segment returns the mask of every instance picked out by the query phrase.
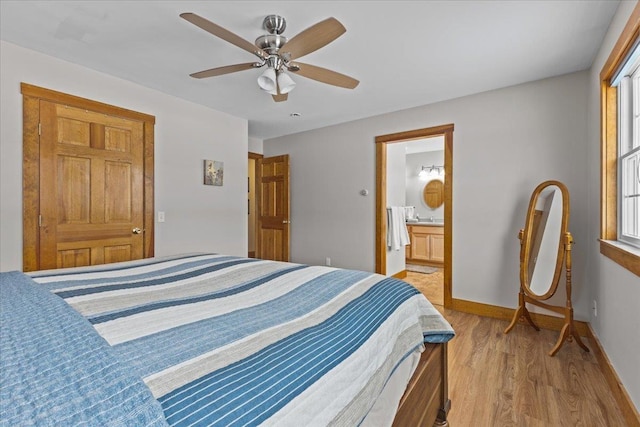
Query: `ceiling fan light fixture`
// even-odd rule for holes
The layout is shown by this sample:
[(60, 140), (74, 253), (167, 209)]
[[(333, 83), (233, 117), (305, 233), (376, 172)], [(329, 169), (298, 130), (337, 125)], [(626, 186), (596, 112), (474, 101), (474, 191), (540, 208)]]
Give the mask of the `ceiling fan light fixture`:
[(276, 73), (275, 68), (269, 67), (259, 76), (257, 81), (259, 86), (262, 90), (266, 91), (272, 94), (277, 94), (277, 90)]
[(290, 76), (284, 72), (279, 72), (277, 77), (277, 81), (281, 94), (285, 94), (291, 92), (295, 88), (296, 84), (294, 80)]

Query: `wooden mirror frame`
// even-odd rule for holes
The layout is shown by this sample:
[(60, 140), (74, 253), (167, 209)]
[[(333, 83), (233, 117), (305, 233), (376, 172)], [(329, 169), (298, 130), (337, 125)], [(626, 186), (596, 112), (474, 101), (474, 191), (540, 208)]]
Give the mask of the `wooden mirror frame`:
[(444, 183), (437, 179), (433, 179), (427, 183), (424, 187), (423, 192), (423, 199), (425, 203), (429, 208), (433, 209), (437, 209), (444, 204)]
[[(564, 324), (561, 330), (557, 343), (548, 354), (553, 357), (565, 342), (574, 340), (586, 352), (590, 351), (582, 341), (574, 325), (572, 302), (571, 303), (572, 275), (571, 270), (572, 266), (571, 253), (573, 241), (572, 235), (568, 230), (569, 204), (569, 194), (565, 185), (557, 181), (546, 181), (535, 188), (530, 200), (525, 228), (520, 230), (518, 236), (521, 245), (520, 256), (520, 282), (519, 305), (509, 326), (505, 329), (504, 334), (509, 333), (519, 321), (526, 321), (539, 332), (540, 328), (534, 323), (526, 304), (529, 303), (564, 315)], [(550, 288), (544, 295), (539, 295), (532, 292), (529, 286), (528, 271), (529, 258), (531, 251), (535, 206), (539, 196), (544, 189), (554, 185), (561, 189), (563, 199), (562, 218), (555, 272)], [(566, 306), (553, 306), (544, 302), (556, 293), (563, 265), (565, 266), (566, 286)]]
[[(542, 301), (546, 300), (552, 297), (557, 290), (564, 262), (565, 250), (564, 241), (565, 235), (568, 231), (568, 222), (570, 209), (569, 202), (569, 195), (567, 187), (562, 183), (558, 181), (545, 181), (536, 187), (531, 197), (527, 213), (525, 227), (523, 231), (523, 237), (521, 240), (520, 267), (520, 280), (528, 296), (534, 299)], [(537, 231), (535, 225), (535, 217), (536, 207), (539, 197), (545, 189), (555, 186), (560, 189), (562, 197), (562, 216), (558, 238), (556, 260), (556, 264), (552, 281), (547, 291), (543, 294), (538, 294), (531, 289), (530, 277), (534, 276), (529, 274), (532, 246), (533, 248), (534, 231)]]

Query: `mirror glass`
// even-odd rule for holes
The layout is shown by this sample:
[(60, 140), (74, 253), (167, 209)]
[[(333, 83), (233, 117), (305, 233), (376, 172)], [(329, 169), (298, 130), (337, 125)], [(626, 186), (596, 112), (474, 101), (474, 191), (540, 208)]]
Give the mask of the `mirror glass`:
[(563, 193), (557, 185), (550, 185), (541, 190), (531, 202), (527, 227), (531, 228), (530, 233), (527, 231), (529, 250), (527, 263), (528, 287), (533, 294), (540, 296), (546, 294), (557, 286), (556, 276), (558, 267), (561, 263), (562, 233), (564, 218), (563, 205)]
[(444, 202), (444, 184), (441, 180), (434, 179), (425, 185), (423, 192), (424, 201), (429, 208), (435, 209), (441, 206)]

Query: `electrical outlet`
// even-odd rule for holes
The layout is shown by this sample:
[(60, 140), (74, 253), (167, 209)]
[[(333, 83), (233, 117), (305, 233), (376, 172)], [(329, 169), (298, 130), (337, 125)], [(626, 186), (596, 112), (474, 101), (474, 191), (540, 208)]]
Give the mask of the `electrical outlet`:
[(595, 300), (593, 300), (593, 309), (594, 317), (597, 317), (597, 301)]
[(325, 265), (327, 266), (331, 266), (331, 259), (330, 257), (326, 257), (325, 261)]
[(163, 211), (158, 211), (158, 222), (161, 223), (165, 222), (165, 212)]

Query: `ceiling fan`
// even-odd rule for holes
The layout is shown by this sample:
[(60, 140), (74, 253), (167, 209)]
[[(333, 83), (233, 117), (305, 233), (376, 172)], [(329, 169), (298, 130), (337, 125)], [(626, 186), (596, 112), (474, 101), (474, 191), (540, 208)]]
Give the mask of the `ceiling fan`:
[(267, 67), (257, 80), (260, 88), (271, 94), (275, 102), (287, 101), (288, 93), (297, 85), (285, 71), (324, 83), (344, 88), (353, 89), (359, 84), (358, 80), (343, 74), (320, 67), (298, 62), (297, 59), (321, 48), (330, 43), (346, 32), (345, 27), (335, 18), (328, 18), (306, 29), (289, 40), (282, 34), (286, 27), (286, 22), (283, 17), (276, 15), (268, 15), (263, 22), (263, 27), (267, 30), (268, 34), (258, 37), (254, 44), (210, 21), (194, 13), (181, 13), (180, 17), (214, 35), (257, 56), (259, 61), (231, 65), (204, 70), (189, 75), (195, 78), (206, 78), (256, 68)]

